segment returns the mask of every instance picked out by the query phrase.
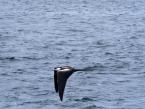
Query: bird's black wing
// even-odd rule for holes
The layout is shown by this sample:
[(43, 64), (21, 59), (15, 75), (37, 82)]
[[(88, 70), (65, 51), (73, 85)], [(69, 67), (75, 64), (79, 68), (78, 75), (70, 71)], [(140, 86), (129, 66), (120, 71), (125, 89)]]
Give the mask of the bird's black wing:
[(63, 100), (63, 96), (66, 84), (67, 80), (72, 73), (73, 72), (59, 72), (57, 76), (58, 78), (58, 85), (59, 95), (61, 102)]
[(58, 88), (57, 77), (57, 71), (54, 71), (54, 81), (55, 91), (58, 92)]
[(67, 77), (66, 79), (65, 74), (61, 73), (59, 73), (58, 76), (58, 85), (59, 95), (61, 102), (63, 100), (63, 96), (65, 87), (67, 81)]

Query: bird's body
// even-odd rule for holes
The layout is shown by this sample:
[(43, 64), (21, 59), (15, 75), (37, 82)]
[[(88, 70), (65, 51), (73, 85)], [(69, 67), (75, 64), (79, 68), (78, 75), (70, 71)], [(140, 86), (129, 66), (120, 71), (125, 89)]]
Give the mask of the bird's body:
[(65, 67), (60, 67), (54, 68), (54, 79), (55, 91), (58, 92), (59, 92), (59, 96), (61, 101), (63, 100), (63, 96), (65, 87), (67, 80), (73, 73), (74, 72), (83, 70), (81, 69), (76, 69), (72, 67), (68, 66), (63, 66)]

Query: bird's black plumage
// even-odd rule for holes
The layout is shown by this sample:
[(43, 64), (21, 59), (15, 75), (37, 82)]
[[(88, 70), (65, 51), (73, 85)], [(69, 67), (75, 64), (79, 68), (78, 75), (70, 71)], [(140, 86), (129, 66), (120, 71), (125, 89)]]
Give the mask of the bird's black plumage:
[(58, 92), (58, 88), (57, 77), (57, 71), (54, 70), (54, 81), (55, 91)]
[(67, 66), (63, 66), (65, 67), (58, 67), (54, 69), (54, 79), (55, 91), (58, 92), (59, 92), (59, 96), (61, 101), (63, 100), (63, 96), (66, 84), (67, 80), (73, 73), (73, 72), (78, 71), (80, 71), (80, 69), (74, 69), (73, 67)]

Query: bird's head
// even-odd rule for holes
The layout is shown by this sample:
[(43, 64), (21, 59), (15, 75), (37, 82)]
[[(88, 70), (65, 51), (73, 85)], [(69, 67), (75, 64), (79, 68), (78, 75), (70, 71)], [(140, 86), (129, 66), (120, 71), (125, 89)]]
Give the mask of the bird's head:
[(54, 68), (54, 71), (57, 72), (75, 72), (77, 70), (72, 67), (68, 66), (63, 66), (65, 67), (58, 67)]

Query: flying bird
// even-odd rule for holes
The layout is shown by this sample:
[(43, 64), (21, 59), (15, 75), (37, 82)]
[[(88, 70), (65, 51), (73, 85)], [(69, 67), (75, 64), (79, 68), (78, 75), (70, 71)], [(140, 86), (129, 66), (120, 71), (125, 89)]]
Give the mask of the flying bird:
[(67, 80), (74, 72), (79, 71), (85, 71), (82, 69), (76, 69), (72, 67), (68, 66), (63, 66), (65, 67), (58, 67), (54, 68), (54, 84), (56, 93), (59, 93), (60, 100), (62, 101), (63, 100), (63, 96), (66, 84)]

